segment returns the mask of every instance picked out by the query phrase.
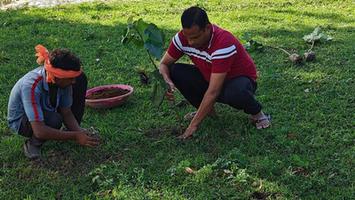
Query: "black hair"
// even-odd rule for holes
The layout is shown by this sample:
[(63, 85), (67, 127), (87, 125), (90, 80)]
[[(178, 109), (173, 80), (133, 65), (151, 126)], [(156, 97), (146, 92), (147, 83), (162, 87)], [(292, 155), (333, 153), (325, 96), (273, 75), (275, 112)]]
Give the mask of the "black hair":
[(80, 71), (81, 67), (81, 62), (79, 58), (67, 49), (54, 49), (50, 54), (50, 63), (51, 63), (53, 67), (58, 68), (65, 70), (67, 70)]
[(200, 28), (204, 28), (209, 24), (210, 24), (206, 11), (201, 8), (196, 6), (192, 6), (184, 11), (181, 17), (181, 21), (183, 29), (184, 28), (190, 28), (194, 25), (196, 25)]

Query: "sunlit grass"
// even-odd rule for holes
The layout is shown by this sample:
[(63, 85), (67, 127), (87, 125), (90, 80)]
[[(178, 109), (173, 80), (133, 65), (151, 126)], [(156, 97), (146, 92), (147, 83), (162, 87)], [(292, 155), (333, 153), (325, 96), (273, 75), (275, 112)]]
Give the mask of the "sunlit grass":
[[(284, 0), (220, 1), (147, 1), (139, 0), (73, 5), (42, 9), (28, 9), (0, 12), (0, 117), (0, 199), (52, 199), (58, 197), (65, 199), (120, 199), (251, 199), (255, 198), (284, 199), (350, 199), (353, 194), (354, 110), (354, 64), (355, 22), (352, 1), (313, 0), (301, 1)], [(205, 7), (212, 22), (228, 30), (239, 38), (247, 31), (263, 44), (282, 47), (290, 51), (302, 54), (311, 47), (301, 39), (317, 26), (322, 26), (324, 31), (334, 38), (332, 42), (318, 44), (314, 47), (317, 57), (315, 61), (301, 65), (294, 65), (287, 60), (287, 55), (277, 50), (266, 47), (264, 51), (251, 53), (259, 72), (257, 98), (264, 105), (264, 110), (273, 115), (273, 125), (269, 130), (258, 131), (249, 123), (247, 115), (224, 105), (217, 105), (219, 118), (205, 120), (194, 138), (186, 142), (177, 141), (172, 133), (179, 121), (166, 103), (159, 109), (153, 107), (150, 101), (151, 86), (141, 85), (136, 69), (152, 70), (146, 52), (134, 46), (125, 46), (120, 43), (121, 37), (125, 31), (127, 18), (131, 16), (157, 24), (166, 35), (166, 48), (172, 36), (180, 29), (180, 16), (182, 11), (192, 5), (199, 5)], [(61, 47), (69, 48), (81, 57), (91, 87), (99, 85), (118, 83), (131, 84), (136, 91), (126, 105), (108, 110), (86, 110), (83, 126), (87, 127), (94, 126), (102, 136), (104, 142), (98, 149), (86, 149), (72, 143), (48, 142), (43, 149), (44, 162), (40, 164), (27, 161), (22, 152), (23, 138), (11, 134), (7, 127), (6, 117), (8, 96), (12, 87), (21, 76), (35, 67), (34, 46), (40, 43), (51, 49)], [(176, 108), (181, 119), (186, 112), (194, 110), (190, 106)], [(189, 167), (195, 171), (191, 175), (185, 171), (185, 167)]]

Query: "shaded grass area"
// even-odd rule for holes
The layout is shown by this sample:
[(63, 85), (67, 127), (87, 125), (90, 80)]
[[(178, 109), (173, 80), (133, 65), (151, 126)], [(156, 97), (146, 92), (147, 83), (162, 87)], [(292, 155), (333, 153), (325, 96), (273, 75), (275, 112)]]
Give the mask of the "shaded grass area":
[[(353, 45), (355, 41), (354, 4), (350, 1), (262, 1), (157, 1), (153, 2), (137, 1), (125, 1), (64, 6), (47, 9), (25, 9), (0, 13), (0, 96), (0, 195), (0, 199), (45, 199), (50, 198), (73, 199), (117, 198), (132, 199), (299, 199), (351, 199), (354, 195), (353, 183), (354, 137), (354, 68), (355, 58)], [(248, 122), (247, 115), (223, 105), (218, 105), (219, 118), (206, 120), (192, 140), (181, 142), (175, 139), (178, 121), (166, 102), (160, 109), (153, 107), (149, 101), (151, 88), (140, 84), (136, 69), (149, 69), (150, 64), (145, 52), (133, 46), (124, 46), (120, 44), (121, 35), (125, 33), (125, 23), (129, 16), (141, 17), (158, 25), (165, 33), (167, 42), (180, 28), (180, 15), (185, 8), (196, 4), (205, 7), (212, 22), (229, 30), (239, 38), (244, 32), (251, 32), (257, 40), (269, 45), (280, 46), (300, 54), (310, 47), (302, 41), (303, 35), (310, 33), (317, 25), (321, 25), (327, 33), (334, 38), (332, 42), (316, 45), (317, 61), (300, 66), (291, 65), (282, 53), (272, 49), (266, 49), (262, 52), (251, 54), (257, 65), (259, 73), (257, 99), (262, 102), (265, 111), (273, 115), (273, 125), (269, 130), (258, 131)], [(106, 84), (119, 83), (129, 84), (135, 87), (135, 93), (128, 103), (120, 107), (108, 110), (86, 110), (83, 127), (95, 126), (104, 139), (104, 143), (97, 149), (82, 148), (73, 143), (49, 142), (43, 147), (43, 162), (30, 162), (24, 156), (22, 150), (23, 138), (10, 134), (6, 124), (7, 100), (11, 89), (17, 80), (28, 71), (35, 68), (34, 47), (38, 42), (50, 48), (65, 47), (70, 49), (82, 58), (85, 71), (89, 79), (89, 87)], [(187, 112), (193, 110), (192, 106), (176, 107), (181, 118)], [(189, 166), (194, 172), (190, 174), (184, 171)]]

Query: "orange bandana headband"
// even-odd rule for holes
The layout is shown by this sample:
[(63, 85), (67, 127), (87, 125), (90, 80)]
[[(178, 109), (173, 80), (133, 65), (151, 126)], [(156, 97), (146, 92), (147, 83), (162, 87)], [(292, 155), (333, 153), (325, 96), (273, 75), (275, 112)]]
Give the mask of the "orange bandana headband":
[(82, 70), (78, 71), (69, 70), (65, 70), (58, 68), (53, 67), (50, 62), (49, 57), (49, 52), (45, 47), (41, 45), (38, 45), (35, 47), (37, 59), (37, 63), (41, 65), (44, 64), (44, 67), (46, 71), (46, 81), (49, 83), (55, 83), (55, 77), (60, 78), (74, 78), (78, 76), (82, 73)]

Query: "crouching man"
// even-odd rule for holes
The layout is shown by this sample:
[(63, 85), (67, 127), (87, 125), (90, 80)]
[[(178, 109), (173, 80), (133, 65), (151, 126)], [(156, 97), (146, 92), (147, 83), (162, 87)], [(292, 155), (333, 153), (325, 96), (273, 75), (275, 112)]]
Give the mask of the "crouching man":
[[(43, 65), (29, 72), (20, 79), (17, 82), (12, 89), (9, 100), (8, 107), (8, 123), (10, 128), (17, 133), (28, 138), (25, 142), (23, 146), (26, 157), (33, 159), (40, 157), (40, 149), (43, 143), (47, 140), (73, 140), (81, 145), (92, 147), (96, 146), (100, 143), (97, 138), (90, 137), (88, 132), (80, 127), (79, 125), (83, 116), (85, 103), (85, 95), (87, 87), (87, 80), (85, 75), (82, 71), (80, 59), (66, 49), (56, 49), (51, 52), (41, 45), (36, 45), (37, 64)], [(60, 129), (63, 123), (66, 127), (65, 131)]]

